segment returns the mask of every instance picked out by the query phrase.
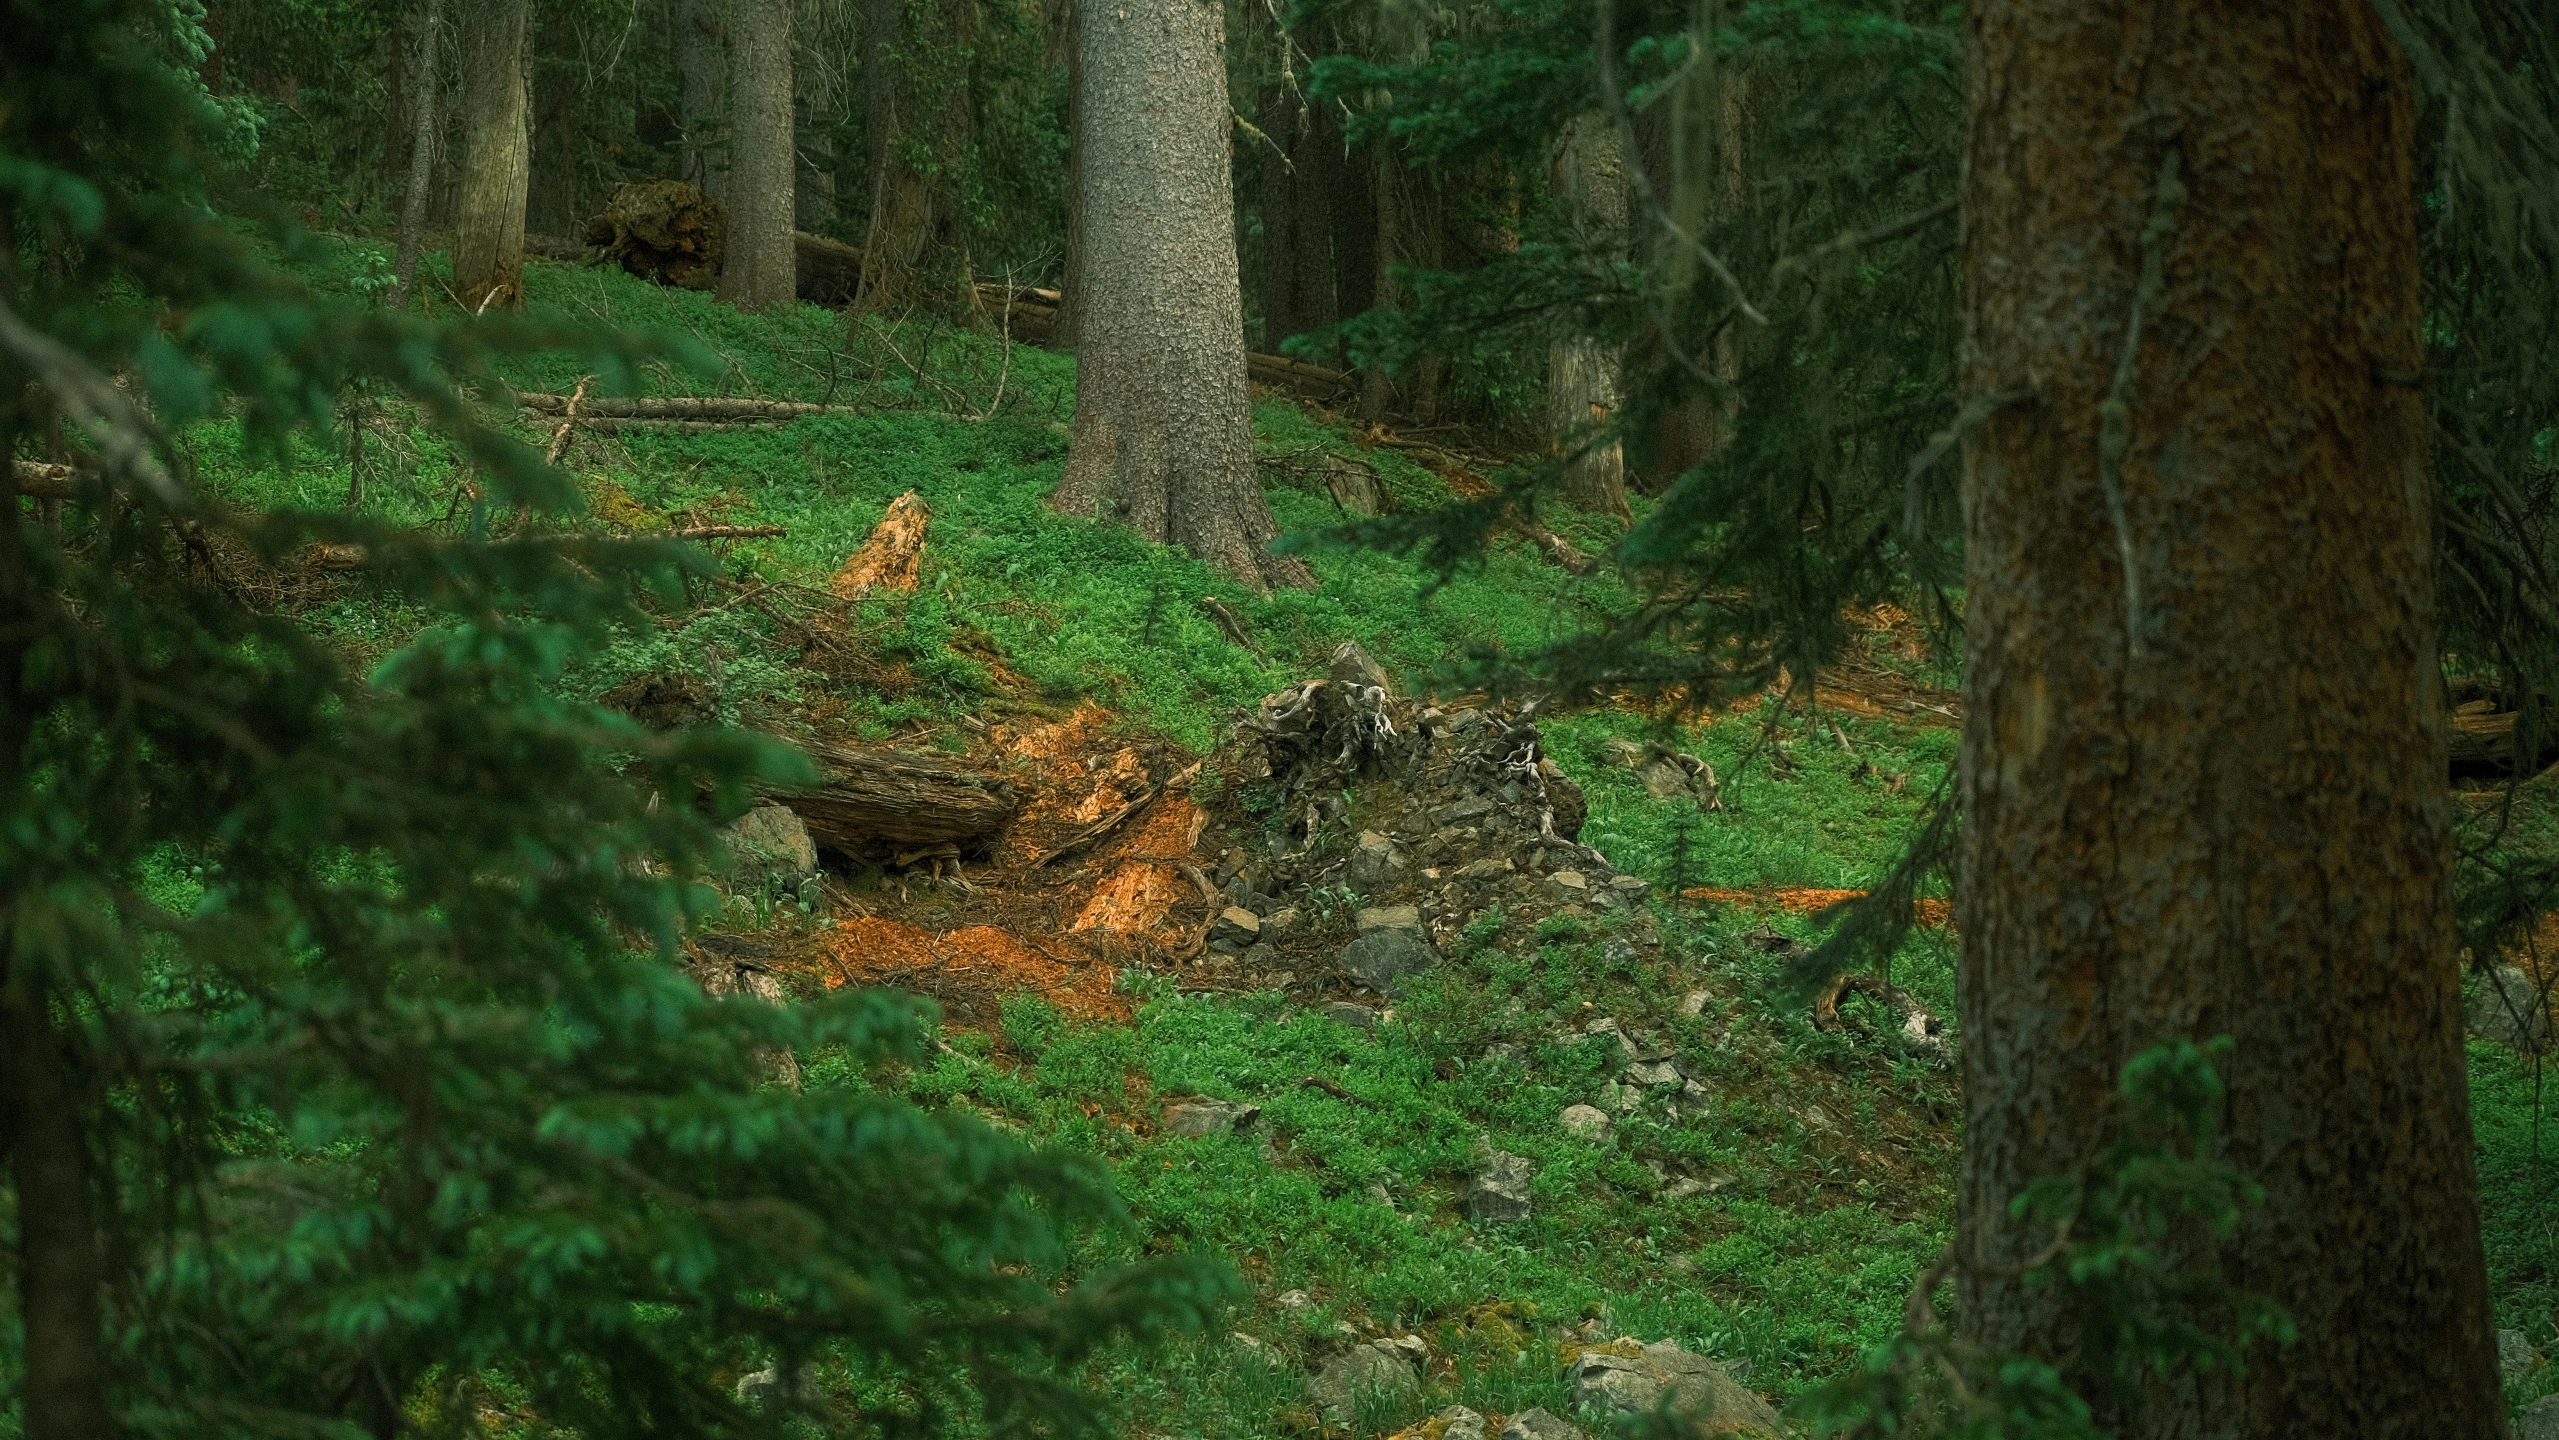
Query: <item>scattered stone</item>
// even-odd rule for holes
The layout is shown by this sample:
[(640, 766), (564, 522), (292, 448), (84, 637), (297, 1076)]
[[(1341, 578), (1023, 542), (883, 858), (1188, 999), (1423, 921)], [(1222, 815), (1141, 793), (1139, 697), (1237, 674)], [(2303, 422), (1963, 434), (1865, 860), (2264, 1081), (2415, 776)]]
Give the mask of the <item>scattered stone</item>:
[(1711, 999), (1710, 993), (1704, 990), (1695, 990), (1686, 993), (1682, 998), (1679, 1009), (1684, 1016), (1701, 1016)]
[(1606, 1112), (1587, 1104), (1575, 1104), (1563, 1110), (1558, 1119), (1568, 1132), (1596, 1143), (1607, 1141), (1614, 1123)]
[(1358, 910), (1355, 929), (1362, 935), (1381, 930), (1415, 930), (1421, 927), (1421, 917), (1418, 907), (1410, 904), (1365, 908)]
[(1392, 993), (1402, 977), (1428, 969), (1437, 964), (1438, 954), (1416, 929), (1399, 927), (1366, 932), (1343, 949), (1337, 958), (1337, 969), (1357, 983), (1377, 993)]
[(1499, 1440), (1587, 1440), (1586, 1431), (1558, 1417), (1541, 1407), (1532, 1409), (1511, 1418), (1501, 1433)]
[(1487, 798), (1479, 795), (1467, 797), (1442, 807), (1433, 816), (1441, 826), (1451, 826), (1489, 814), (1494, 808), (1493, 802)]
[(1636, 1062), (1626, 1070), (1626, 1078), (1634, 1084), (1647, 1087), (1679, 1086), (1683, 1078), (1675, 1064), (1668, 1061)]
[(823, 1395), (813, 1362), (804, 1362), (797, 1368), (792, 1383), (785, 1383), (777, 1366), (770, 1366), (741, 1376), (735, 1387), (735, 1396), (740, 1403), (813, 1408), (822, 1402)]
[(1642, 1093), (1612, 1080), (1602, 1085), (1597, 1104), (1604, 1110), (1617, 1114), (1629, 1113), (1640, 1107)]
[(1432, 1423), (1438, 1427), (1439, 1440), (1486, 1440), (1487, 1421), (1483, 1415), (1464, 1406), (1451, 1406), (1432, 1416)]
[(1577, 903), (1588, 898), (1590, 892), (1587, 878), (1577, 870), (1556, 870), (1545, 878), (1543, 889), (1545, 898), (1558, 905)]
[(1649, 894), (1651, 884), (1639, 877), (1621, 874), (1612, 877), (1608, 883), (1610, 889), (1623, 900), (1640, 901)]
[(1163, 1129), (1166, 1133), (1179, 1136), (1198, 1137), (1243, 1130), (1251, 1127), (1262, 1113), (1260, 1106), (1205, 1098), (1172, 1101), (1164, 1107)]
[(1282, 907), (1261, 918), (1261, 933), (1267, 937), (1284, 935), (1296, 926), (1300, 918), (1300, 911), (1295, 905)]
[(1291, 1289), (1280, 1293), (1274, 1299), (1274, 1303), (1284, 1310), (1301, 1311), (1312, 1308), (1314, 1303), (1310, 1295), (1302, 1289)]
[(1377, 1010), (1351, 1002), (1331, 1002), (1321, 1007), (1321, 1013), (1327, 1018), (1341, 1024), (1364, 1031), (1374, 1029), (1380, 1021)]
[(1238, 1330), (1230, 1333), (1230, 1339), (1242, 1350), (1266, 1364), (1275, 1367), (1285, 1363), (1285, 1358), (1276, 1348), (1249, 1333)]
[(1495, 881), (1513, 874), (1516, 868), (1511, 860), (1506, 857), (1490, 857), (1471, 862), (1457, 870), (1455, 878), (1462, 881)]
[(1358, 838), (1355, 848), (1346, 865), (1345, 877), (1353, 887), (1364, 893), (1373, 893), (1389, 887), (1404, 869), (1404, 861), (1396, 854), (1397, 846), (1386, 836), (1374, 831), (1363, 831)]
[(1382, 665), (1362, 647), (1355, 642), (1346, 642), (1335, 650), (1328, 669), (1328, 678), (1338, 686), (1370, 688), (1392, 693), (1390, 678)]
[(1527, 1219), (1531, 1211), (1531, 1183), (1534, 1171), (1530, 1162), (1521, 1156), (1487, 1149), (1482, 1155), (1480, 1169), (1468, 1185), (1467, 1204), (1470, 1217), (1476, 1224), (1506, 1225)]
[(1783, 1430), (1776, 1412), (1714, 1361), (1685, 1351), (1670, 1341), (1643, 1346), (1640, 1356), (1629, 1357), (1598, 1350), (1583, 1351), (1570, 1370), (1573, 1403), (1580, 1408), (1614, 1417), (1651, 1413), (1667, 1396), (1670, 1406), (1700, 1434), (1781, 1437)]
[(1243, 965), (1256, 969), (1266, 969), (1280, 962), (1278, 953), (1268, 942), (1257, 942), (1241, 951), (1238, 958)]
[(1326, 1419), (1346, 1424), (1355, 1417), (1364, 1398), (1377, 1395), (1405, 1401), (1419, 1394), (1420, 1380), (1413, 1365), (1390, 1341), (1356, 1345), (1327, 1363), (1306, 1383), (1307, 1402)]
[(1706, 1087), (1694, 1080), (1683, 1080), (1679, 1094), (1672, 1102), (1674, 1112), (1683, 1118), (1697, 1118), (1711, 1113), (1712, 1094)]
[(1662, 799), (1685, 792), (1689, 789), (1690, 778), (1686, 771), (1668, 759), (1656, 759), (1640, 768), (1637, 777), (1651, 798)]
[(1495, 1042), (1487, 1045), (1479, 1058), (1479, 1063), (1492, 1063), (1513, 1058), (1518, 1052), (1518, 1046), (1507, 1042)]
[(2514, 1440), (2559, 1440), (2559, 1395), (2548, 1395), (2537, 1400), (2517, 1417), (2513, 1430)]
[(2544, 1047), (2550, 1039), (2551, 1021), (2538, 986), (2527, 973), (2518, 967), (2502, 966), (2490, 973), (2468, 1013), (2469, 1030), (2482, 1038), (2529, 1054)]
[(2523, 1332), (2510, 1329), (2500, 1329), (2495, 1332), (2500, 1376), (2505, 1383), (2512, 1384), (2526, 1376), (2536, 1367), (2538, 1360), (2535, 1350)]
[(1212, 944), (1223, 942), (1241, 949), (1260, 940), (1261, 918), (1244, 907), (1231, 905), (1223, 909), (1210, 928), (1208, 938)]
[(1613, 1041), (1620, 1051), (1621, 1062), (1632, 1062), (1642, 1058), (1640, 1047), (1624, 1033), (1616, 1020), (1612, 1018), (1603, 1018), (1590, 1022), (1584, 1029), (1585, 1036)]
[(734, 862), (733, 882), (745, 891), (761, 891), (777, 882), (784, 888), (793, 888), (818, 872), (817, 850), (801, 818), (788, 807), (776, 804), (758, 805), (725, 828), (723, 838)]
[(1613, 964), (1628, 964), (1636, 957), (1636, 946), (1627, 939), (1620, 937), (1611, 937), (1602, 947), (1603, 958)]
[(1680, 1201), (1708, 1192), (1710, 1187), (1703, 1182), (1688, 1176), (1680, 1176), (1669, 1181), (1662, 1193), (1662, 1198), (1668, 1201)]
[(1622, 738), (1612, 738), (1602, 742), (1599, 748), (1599, 757), (1602, 764), (1618, 768), (1635, 769), (1642, 764), (1649, 748), (1640, 742)]

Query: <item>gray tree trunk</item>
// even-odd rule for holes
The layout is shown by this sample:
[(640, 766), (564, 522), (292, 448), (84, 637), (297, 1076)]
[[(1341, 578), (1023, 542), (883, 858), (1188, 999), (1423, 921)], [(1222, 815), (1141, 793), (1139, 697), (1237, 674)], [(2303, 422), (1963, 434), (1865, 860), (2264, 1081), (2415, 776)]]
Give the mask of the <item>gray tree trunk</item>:
[[(1622, 447), (1614, 442), (1592, 447), (1591, 434), (1609, 422), (1621, 402), (1620, 359), (1615, 346), (1577, 335), (1549, 346), (1546, 418), (1549, 438), (1568, 458), (1564, 479), (1564, 498), (1582, 510), (1627, 515)], [(1586, 113), (1569, 124), (1552, 161), (1552, 188), (1567, 206), (1585, 243), (1612, 252), (1624, 248), (1630, 203), (1623, 145), (1618, 125), (1605, 116)]]
[(394, 265), (394, 284), (388, 298), (393, 310), (405, 310), (412, 294), (429, 208), (436, 150), (442, 123), (440, 52), (444, 22), (444, 0), (422, 0), (414, 13), (402, 59), (403, 87), (411, 122), (405, 189), (399, 216)]
[(796, 225), (800, 230), (823, 234), (833, 226), (838, 209), (834, 103), (836, 71), (826, 56), (813, 52), (815, 36), (802, 39), (793, 66), (794, 144), (798, 161), (795, 200)]
[(1175, 544), (1251, 586), (1312, 583), (1302, 564), (1266, 552), (1277, 529), (1254, 470), (1232, 202), (1221, 6), (1214, 0), (1129, 0), (1086, 7), (1081, 17), (1080, 183), (1083, 201), (1076, 410), (1066, 474), (1049, 502), (1060, 511), (1121, 521), (1153, 540)]
[(2413, 79), (2366, 0), (1988, 0), (1967, 7), (1969, 132), (1963, 192), (1966, 394), (2005, 403), (1965, 438), (1967, 609), (1959, 917), (1966, 1127), (1958, 1228), (1962, 1328), (1988, 1346), (2053, 1355), (2073, 1338), (2052, 1294), (2017, 1269), (2049, 1239), (2009, 1218), (2022, 1186), (2088, 1164), (2115, 1135), (2118, 1069), (2161, 1041), (2231, 1035), (2218, 1152), (2265, 1191), (2216, 1258), (2223, 1276), (2284, 1306), (2300, 1340), (2246, 1367), (2150, 1387), (2150, 1404), (2108, 1425), (2127, 1440), (2494, 1437), (2506, 1430), (2490, 1321), (2461, 1028), (2425, 400), (2408, 377), (2423, 370)]
[(734, 0), (732, 19), (732, 144), (725, 256), (719, 284), (719, 297), (749, 312), (792, 303), (796, 297), (796, 262), (792, 232), (796, 202), (797, 161), (794, 146), (790, 0)]
[(676, 0), (674, 41), (679, 79), (679, 178), (695, 185), (707, 199), (724, 199), (728, 145), (726, 130), (727, 94), (727, 45), (721, 0)]
[(467, 9), (461, 27), (463, 138), (460, 193), (453, 261), (456, 297), (471, 311), (519, 306), (522, 302), (523, 244), (530, 153), (523, 49), (529, 0), (480, 0)]

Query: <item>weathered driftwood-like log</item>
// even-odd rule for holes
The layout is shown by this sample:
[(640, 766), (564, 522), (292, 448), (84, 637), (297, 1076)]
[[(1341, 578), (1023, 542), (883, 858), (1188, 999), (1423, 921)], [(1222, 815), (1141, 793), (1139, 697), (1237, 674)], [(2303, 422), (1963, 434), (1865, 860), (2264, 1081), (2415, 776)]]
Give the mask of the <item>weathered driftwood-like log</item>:
[(857, 600), (874, 589), (912, 592), (918, 584), (920, 555), (932, 512), (918, 492), (911, 490), (894, 500), (867, 539), (830, 580), (830, 591), (847, 600)]
[(1019, 810), (1019, 799), (1007, 779), (921, 755), (818, 744), (806, 747), (827, 778), (813, 789), (776, 793), (773, 798), (796, 813), (819, 845), (854, 854), (879, 843), (907, 849), (941, 843), (981, 841), (1004, 828)]
[(72, 470), (69, 465), (25, 460), (13, 460), (12, 476), (17, 493), (22, 497), (49, 500), (69, 499), (73, 492)]
[[(818, 415), (856, 412), (856, 407), (745, 397), (587, 397), (578, 403), (577, 418), (580, 425), (605, 420), (783, 421)], [(521, 392), (517, 397), (520, 407), (540, 414), (566, 415), (572, 397), (542, 392)]]

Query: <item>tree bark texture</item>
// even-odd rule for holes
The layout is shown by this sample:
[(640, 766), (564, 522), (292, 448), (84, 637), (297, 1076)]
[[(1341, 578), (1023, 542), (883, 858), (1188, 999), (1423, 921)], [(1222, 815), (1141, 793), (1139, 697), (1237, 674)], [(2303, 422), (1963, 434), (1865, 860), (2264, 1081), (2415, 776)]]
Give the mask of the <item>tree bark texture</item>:
[(797, 168), (794, 146), (790, 0), (733, 0), (731, 86), (733, 117), (727, 236), (718, 295), (742, 310), (755, 311), (795, 302), (797, 290), (793, 237)]
[(1959, 918), (1967, 1116), (1959, 1220), (1962, 1324), (1990, 1346), (2047, 1353), (2066, 1343), (2048, 1295), (2005, 1273), (2045, 1241), (2006, 1216), (2021, 1186), (2090, 1162), (2109, 1137), (2118, 1068), (2161, 1041), (2232, 1035), (2222, 1153), (2266, 1190), (2218, 1259), (2227, 1278), (2286, 1307), (2301, 1339), (2246, 1370), (2154, 1386), (2149, 1406), (2117, 1422), (2126, 1437), (2495, 1436), (2505, 1431), (2487, 1301), (2458, 1004), (2443, 697), (2434, 608), (2421, 352), (2411, 76), (2364, 0), (1988, 0), (1968, 9), (1970, 125), (1964, 199), (1967, 394), (2003, 403), (1965, 439), (1968, 587)]
[(1084, 206), (1076, 412), (1065, 475), (1049, 503), (1062, 512), (1119, 520), (1153, 540), (1175, 544), (1251, 586), (1312, 583), (1301, 563), (1266, 553), (1278, 530), (1253, 468), (1230, 172), (1222, 10), (1215, 0), (1131, 0), (1087, 9), (1082, 17), (1081, 179)]
[(1060, 299), (1048, 342), (1051, 347), (1071, 353), (1078, 348), (1084, 283), (1081, 269), (1084, 251), (1082, 107), (1084, 90), (1081, 53), (1082, 0), (1061, 0), (1064, 57), (1068, 73), (1068, 144), (1067, 210), (1064, 229), (1065, 252), (1061, 269)]
[(867, 0), (863, 75), (871, 200), (862, 285), (854, 306), (858, 312), (902, 315), (924, 304), (935, 278), (966, 277), (970, 268), (949, 179), (967, 146), (971, 120), (965, 57), (974, 41), (975, 5), (964, 0), (926, 9), (932, 27), (916, 26), (904, 0)]
[(679, 176), (714, 202), (725, 199), (728, 144), (726, 130), (728, 56), (720, 0), (676, 0), (674, 44), (679, 80)]
[(1273, 145), (1259, 150), (1259, 201), (1262, 223), (1260, 291), (1265, 351), (1276, 354), (1288, 338), (1324, 329), (1336, 321), (1332, 248), (1334, 190), (1340, 179), (1342, 141), (1335, 106), (1275, 87), (1263, 108), (1263, 129)]
[(529, 0), (480, 0), (466, 9), (461, 23), (463, 152), (453, 265), (456, 297), (471, 311), (521, 305), (529, 156), (524, 41)]
[(1001, 776), (961, 768), (933, 757), (817, 744), (808, 748), (826, 778), (816, 789), (776, 794), (775, 799), (798, 814), (817, 844), (855, 855), (875, 844), (912, 845), (984, 840), (1002, 830), (1019, 810), (1019, 799), (1010, 782)]
[(811, 48), (814, 37), (803, 37), (793, 62), (793, 143), (797, 160), (794, 219), (797, 230), (821, 233), (834, 224), (838, 207), (834, 99), (836, 92), (834, 66)]
[(394, 284), (388, 298), (391, 308), (404, 311), (413, 292), (430, 200), (437, 143), (443, 120), (440, 54), (445, 10), (444, 0), (421, 0), (408, 19), (401, 58), (402, 89), (409, 125), (405, 191), (399, 213), (394, 264)]
[[(1591, 434), (1608, 423), (1621, 402), (1620, 357), (1615, 346), (1581, 335), (1555, 340), (1549, 347), (1546, 415), (1549, 438), (1567, 458), (1562, 491), (1568, 502), (1583, 510), (1626, 516), (1623, 451), (1617, 442), (1592, 447)], [(1630, 201), (1623, 143), (1617, 124), (1602, 114), (1584, 114), (1569, 124), (1552, 160), (1552, 185), (1586, 246), (1608, 253), (1624, 248)]]
[(585, 67), (574, 58), (578, 53), (575, 15), (557, 6), (544, 12), (530, 65), (533, 114), (526, 222), (529, 233), (573, 239), (583, 219), (578, 172), (582, 162), (579, 103)]
[(39, 968), (18, 954), (0, 979), (0, 1105), (6, 1106), (4, 1144), (14, 1196), (19, 1250), (16, 1284), (23, 1334), (23, 1420), (25, 1440), (95, 1440), (118, 1433), (108, 1406), (109, 1373), (99, 1299), (106, 1279), (92, 1194), (92, 1161), (81, 1119), (85, 1106)]

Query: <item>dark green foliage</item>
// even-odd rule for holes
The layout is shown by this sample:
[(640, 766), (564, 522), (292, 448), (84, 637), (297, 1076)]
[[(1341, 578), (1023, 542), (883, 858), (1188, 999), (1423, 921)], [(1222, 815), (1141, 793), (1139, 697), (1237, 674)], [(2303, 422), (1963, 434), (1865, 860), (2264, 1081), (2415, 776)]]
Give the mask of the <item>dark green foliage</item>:
[[(1201, 1323), (1226, 1285), (1217, 1266), (1173, 1257), (1058, 1281), (1075, 1234), (1124, 1219), (1102, 1170), (956, 1115), (919, 1112), (876, 1081), (924, 1054), (925, 1020), (908, 1002), (861, 994), (790, 1009), (706, 995), (672, 963), (680, 929), (706, 912), (715, 820), (743, 807), (748, 782), (804, 776), (800, 757), (730, 730), (657, 734), (561, 694), (564, 674), (702, 571), (682, 546), (564, 536), (576, 494), (532, 449), (483, 423), (468, 394), (500, 357), (568, 349), (563, 362), (628, 390), (643, 360), (700, 353), (535, 319), (427, 324), (308, 286), (264, 257), (310, 241), (236, 232), (204, 207), (201, 178), (225, 124), (188, 69), (206, 45), (187, 8), (143, 0), (21, 0), (0, 19), (0, 458), (72, 461), (77, 493), (55, 513), (0, 497), (0, 1016), (41, 1040), (8, 1059), (70, 1095), (69, 1126), (34, 1127), (11, 1093), (0, 1427), (54, 1435), (81, 1421), (30, 1382), (74, 1357), (102, 1373), (105, 1408), (133, 1432), (192, 1436), (464, 1433), (485, 1401), (584, 1436), (779, 1432), (779, 1417), (733, 1396), (738, 1372), (829, 1356), (863, 1379), (860, 1410), (830, 1409), (837, 1433), (1092, 1429), (1101, 1419), (1068, 1368), (1115, 1335), (1151, 1338)], [(478, 479), (462, 539), (332, 510), (226, 508), (202, 483), (195, 442), (235, 424), (243, 454), (275, 463), (332, 436), (336, 398), (359, 379), (416, 407)], [(362, 546), (358, 602), (410, 620), (369, 671), (318, 634), (256, 603), (271, 566), (313, 542)], [(66, 1272), (105, 1312), (97, 1329), (18, 1323), (63, 1297)], [(69, 1206), (36, 1206), (30, 1177), (75, 1175)], [(771, 1083), (785, 1053), (812, 1061), (804, 1090)], [(65, 1270), (21, 1266), (19, 1238)]]

